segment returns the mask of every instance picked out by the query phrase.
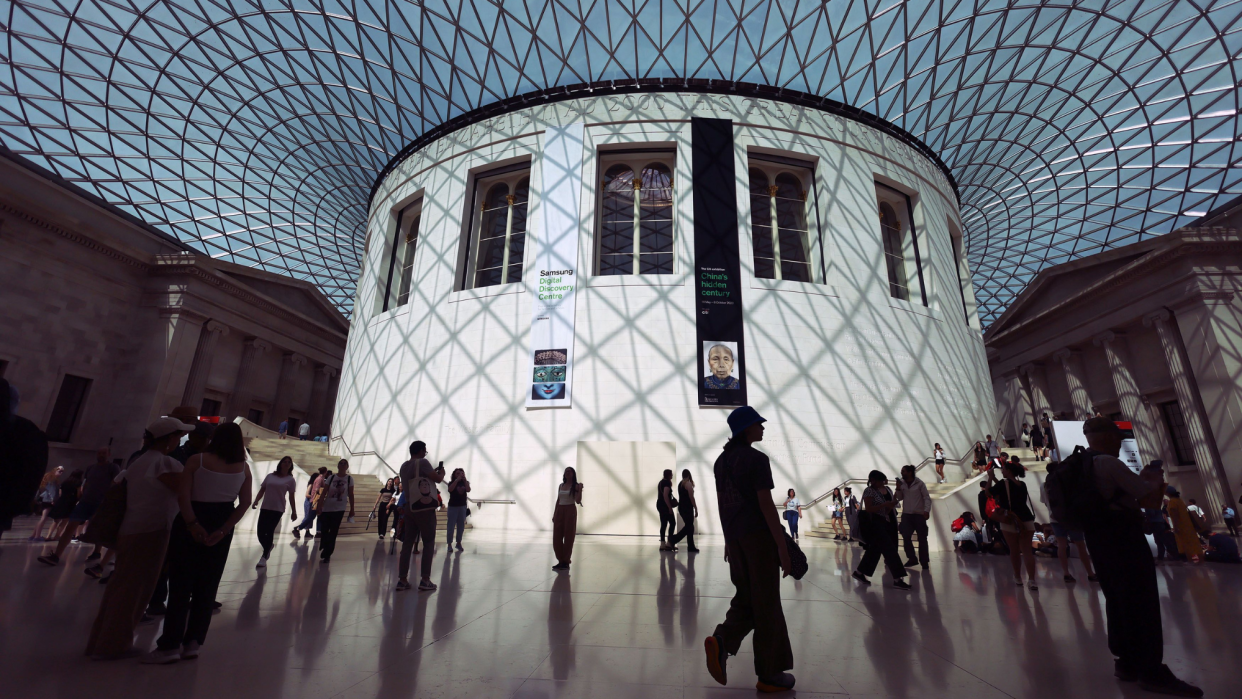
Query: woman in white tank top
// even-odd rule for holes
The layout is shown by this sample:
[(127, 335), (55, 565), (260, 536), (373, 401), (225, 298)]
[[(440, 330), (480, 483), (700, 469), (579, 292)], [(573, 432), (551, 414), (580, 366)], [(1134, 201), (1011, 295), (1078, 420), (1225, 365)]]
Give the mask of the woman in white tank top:
[(227, 423), (217, 428), (205, 450), (187, 460), (178, 495), (180, 515), (174, 522), (167, 556), (169, 595), (163, 630), (156, 649), (142, 659), (148, 663), (167, 663), (197, 657), (200, 645), (205, 642), (217, 589), (227, 560), (234, 527), (249, 508), (252, 500), (251, 474), (240, 427), (233, 423)]

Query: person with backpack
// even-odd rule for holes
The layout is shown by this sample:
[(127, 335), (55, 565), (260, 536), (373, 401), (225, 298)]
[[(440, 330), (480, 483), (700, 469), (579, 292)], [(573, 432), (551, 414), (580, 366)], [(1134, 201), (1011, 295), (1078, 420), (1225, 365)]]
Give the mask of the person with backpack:
[(987, 514), (988, 518), (997, 522), (1008, 547), (1015, 583), (1019, 587), (1023, 586), (1022, 575), (1023, 561), (1027, 572), (1027, 588), (1032, 591), (1038, 590), (1032, 540), (1035, 529), (1035, 516), (1030, 506), (1027, 486), (1019, 479), (1025, 476), (1025, 468), (1018, 462), (1012, 461), (1001, 464), (1002, 480), (997, 482), (994, 468), (989, 469), (988, 491), (995, 504), (992, 512)]
[(1082, 528), (1094, 561), (1105, 603), (1109, 649), (1115, 657), (1114, 676), (1122, 682), (1137, 682), (1145, 691), (1187, 697), (1202, 697), (1202, 690), (1177, 678), (1163, 661), (1163, 638), (1160, 598), (1154, 561), (1143, 530), (1142, 508), (1159, 508), (1166, 486), (1161, 467), (1149, 465), (1136, 475), (1119, 457), (1124, 433), (1110, 418), (1096, 417), (1084, 422), (1083, 431), (1090, 449), (1075, 449), (1048, 478), (1046, 485), (1051, 513), (1061, 523)]
[(316, 506), (319, 511), (318, 517), (321, 523), (322, 535), (319, 546), (321, 563), (328, 564), (334, 551), (341, 524), (348, 508), (348, 516), (352, 522), (355, 515), (355, 505), (354, 482), (348, 471), (349, 465), (347, 459), (339, 459), (337, 466), (337, 473), (328, 475), (321, 489), (322, 493)]
[(732, 411), (727, 420), (732, 435), (714, 464), (718, 510), (725, 541), (725, 555), (735, 592), (724, 620), (704, 642), (708, 673), (721, 685), (727, 684), (727, 657), (738, 653), (745, 637), (753, 631), (754, 668), (758, 677), (757, 690), (764, 692), (788, 691), (794, 687), (795, 677), (787, 671), (793, 668), (793, 655), (780, 598), (780, 579), (794, 572), (790, 554), (772, 495), (774, 486), (769, 457), (752, 446), (763, 438), (765, 420), (753, 407), (743, 406)]
[(983, 546), (983, 532), (973, 513), (965, 510), (960, 517), (951, 523), (951, 530), (953, 534), (954, 550), (970, 553), (981, 553)]
[[(1087, 581), (1092, 582), (1099, 582), (1091, 563), (1091, 558), (1086, 546), (1084, 533), (1079, 529), (1067, 526), (1054, 519), (1050, 524), (1054, 536), (1059, 544), (1056, 548), (1056, 554), (1059, 559), (1063, 572), (1063, 582), (1071, 584), (1076, 583), (1076, 578), (1071, 574), (1069, 560), (1069, 550), (1071, 543), (1075, 548), (1079, 559), (1087, 572)], [(1048, 473), (1054, 473), (1060, 466), (1060, 462), (1050, 462), (1047, 468)], [(1048, 504), (1046, 487), (1041, 486), (1041, 501), (1046, 507)]]
[(438, 495), (436, 484), (444, 480), (443, 468), (434, 468), (426, 458), (427, 450), (424, 441), (414, 441), (409, 448), (410, 459), (403, 463), (399, 472), (406, 498), (402, 518), (402, 545), (399, 562), (399, 579), (395, 588), (397, 592), (411, 589), (408, 577), (412, 549), (416, 541), (421, 539), (422, 549), (420, 564), (421, 574), (418, 590), (430, 592), (437, 589), (431, 578)]

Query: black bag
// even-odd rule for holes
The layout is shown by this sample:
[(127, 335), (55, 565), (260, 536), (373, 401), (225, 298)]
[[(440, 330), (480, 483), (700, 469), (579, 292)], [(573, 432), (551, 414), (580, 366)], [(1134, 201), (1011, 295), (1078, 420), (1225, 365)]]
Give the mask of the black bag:
[(788, 553), (791, 564), (791, 571), (790, 575), (796, 580), (801, 580), (808, 571), (809, 567), (807, 557), (797, 544), (787, 532), (784, 533)]
[(86, 531), (79, 536), (80, 541), (113, 549), (119, 536), (119, 531), (127, 509), (127, 481), (123, 480), (118, 483), (113, 483), (105, 493), (104, 497), (96, 511), (88, 521)]
[(1109, 504), (1098, 490), (1094, 474), (1094, 458), (1101, 453), (1077, 446), (1072, 454), (1060, 462), (1056, 469), (1048, 474), (1045, 484), (1049, 507), (1053, 520), (1071, 529), (1083, 530), (1096, 524), (1107, 515)]

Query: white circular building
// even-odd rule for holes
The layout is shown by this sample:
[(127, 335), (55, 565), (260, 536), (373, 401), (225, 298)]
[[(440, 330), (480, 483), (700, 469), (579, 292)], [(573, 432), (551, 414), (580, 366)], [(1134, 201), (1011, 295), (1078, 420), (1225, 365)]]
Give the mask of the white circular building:
[(483, 506), (471, 517), (475, 527), (550, 528), (554, 488), (569, 465), (585, 485), (579, 533), (654, 534), (656, 486), (663, 469), (689, 470), (699, 485), (700, 531), (717, 531), (712, 465), (729, 433), (725, 420), (731, 407), (749, 403), (769, 420), (762, 449), (771, 455), (777, 491), (795, 487), (804, 503), (849, 478), (924, 460), (938, 441), (952, 457), (962, 456), (990, 427), (994, 410), (984, 350), (964, 256), (957, 196), (942, 166), (924, 145), (873, 116), (857, 122), (846, 108), (793, 94), (742, 95), (704, 84), (704, 92), (583, 89), (509, 100), (440, 128), (405, 151), (383, 175), (370, 202), (366, 250), (333, 425), (333, 451), (349, 456), (359, 471), (391, 476), (416, 438), (428, 442), (431, 460), (466, 469), (476, 499), (513, 500), (513, 505)]

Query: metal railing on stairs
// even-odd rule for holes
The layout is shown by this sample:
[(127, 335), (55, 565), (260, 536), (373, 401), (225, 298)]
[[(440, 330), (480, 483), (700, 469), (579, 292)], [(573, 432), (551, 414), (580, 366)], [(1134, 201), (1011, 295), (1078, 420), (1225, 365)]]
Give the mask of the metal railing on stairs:
[[(824, 493), (802, 506), (804, 508), (809, 508), (830, 497), (834, 490), (856, 484), (866, 484), (867, 479), (851, 478), (829, 489)], [(974, 445), (971, 445), (965, 455), (958, 459), (946, 458), (946, 467), (952, 464), (960, 467), (964, 464), (973, 464)], [(934, 462), (934, 457), (928, 457), (915, 465), (916, 473)], [(992, 434), (999, 434), (999, 428), (994, 430)]]

